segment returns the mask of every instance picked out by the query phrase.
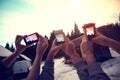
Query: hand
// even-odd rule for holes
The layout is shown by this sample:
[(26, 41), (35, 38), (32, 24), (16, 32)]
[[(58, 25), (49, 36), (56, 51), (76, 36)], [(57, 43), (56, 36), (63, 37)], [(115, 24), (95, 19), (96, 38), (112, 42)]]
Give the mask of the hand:
[(65, 53), (67, 55), (71, 58), (72, 63), (75, 64), (82, 60), (76, 51), (74, 43), (71, 41), (66, 37), (65, 38), (65, 42), (62, 47), (62, 49)]
[(82, 38), (82, 43), (81, 41), (80, 47), (82, 55), (82, 56), (86, 61), (88, 64), (95, 62), (96, 60), (93, 53), (93, 49), (92, 42), (88, 41), (87, 36), (85, 34)]
[(65, 38), (65, 42), (62, 46), (62, 50), (66, 53), (66, 55), (70, 56), (69, 57), (74, 55), (75, 53), (76, 55), (76, 51), (74, 43), (71, 41), (66, 37)]
[(36, 54), (39, 56), (42, 56), (46, 50), (48, 46), (48, 42), (46, 38), (45, 38), (40, 35), (39, 36), (39, 40), (37, 44), (36, 50)]
[(88, 52), (93, 53), (93, 49), (92, 42), (88, 41), (87, 37), (83, 36), (82, 37), (82, 41), (80, 45), (80, 49), (81, 49), (82, 56), (87, 55), (87, 53), (90, 53)]
[(56, 38), (53, 42), (49, 53), (51, 53), (55, 55), (56, 55), (56, 53), (60, 50), (61, 46), (61, 44), (59, 45), (57, 45)]
[(93, 42), (103, 46), (106, 46), (110, 43), (108, 41), (111, 39), (103, 35), (96, 30), (95, 29), (96, 33), (96, 37), (93, 38), (92, 41)]
[(17, 52), (18, 50), (18, 54), (20, 52), (21, 53), (22, 52), (27, 48), (31, 46), (32, 45), (22, 45), (21, 42), (24, 37), (25, 36), (17, 35), (16, 38), (15, 42), (16, 50)]
[(53, 61), (54, 57), (58, 52), (61, 48), (61, 44), (59, 45), (57, 45), (56, 39), (55, 39), (52, 44), (51, 48), (49, 52), (46, 60), (49, 61)]

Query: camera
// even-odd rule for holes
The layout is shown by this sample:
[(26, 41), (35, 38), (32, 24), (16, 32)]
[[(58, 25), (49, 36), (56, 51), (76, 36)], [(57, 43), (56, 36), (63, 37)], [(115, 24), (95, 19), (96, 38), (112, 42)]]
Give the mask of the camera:
[(95, 23), (87, 23), (89, 24), (85, 24), (83, 27), (83, 30), (84, 28), (88, 37), (88, 40), (91, 40), (94, 36), (95, 38)]
[(65, 42), (64, 37), (64, 35), (63, 30), (58, 30), (54, 31), (54, 34), (56, 38), (57, 43), (60, 44)]
[(38, 42), (39, 38), (39, 37), (38, 33), (32, 33), (34, 34), (26, 35), (24, 38), (24, 42), (25, 40), (26, 45), (31, 44), (37, 42)]

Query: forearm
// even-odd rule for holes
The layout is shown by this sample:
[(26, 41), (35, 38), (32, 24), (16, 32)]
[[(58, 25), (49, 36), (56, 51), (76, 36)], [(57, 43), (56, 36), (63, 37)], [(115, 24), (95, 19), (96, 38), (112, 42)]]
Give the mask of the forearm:
[(77, 62), (79, 63), (74, 64), (75, 67), (77, 71), (78, 76), (80, 80), (88, 80), (89, 75), (86, 67), (87, 67), (87, 66), (86, 62), (82, 60), (82, 61)]
[(82, 36), (79, 37), (72, 40), (73, 44), (74, 43), (76, 47), (79, 47), (81, 42), (82, 42)]
[(27, 78), (27, 80), (37, 80), (40, 72), (41, 59), (43, 57), (40, 57), (36, 55), (36, 57), (34, 61), (33, 65)]
[(107, 44), (106, 42), (106, 45), (110, 47), (116, 51), (120, 54), (120, 42), (117, 41), (112, 39), (109, 39)]
[(75, 64), (82, 60), (78, 54), (76, 52), (74, 55), (74, 52), (71, 56), (70, 54), (69, 56), (73, 64)]
[(4, 58), (2, 62), (3, 64), (6, 68), (10, 68), (15, 61), (17, 57), (20, 53), (19, 51), (15, 51), (15, 52), (6, 58), (5, 59)]
[(93, 63), (88, 65), (87, 68), (89, 75), (89, 80), (110, 80), (108, 76), (105, 74), (100, 66), (100, 64), (96, 62)]
[(52, 61), (46, 61), (42, 69), (42, 71), (40, 75), (39, 80), (54, 80), (54, 62)]
[(87, 54), (86, 55), (84, 58), (87, 64), (91, 64), (95, 62), (96, 62), (96, 60), (95, 56), (91, 53), (90, 52)]
[(54, 54), (50, 52), (51, 53), (48, 53), (46, 60), (47, 61), (53, 61), (54, 59)]

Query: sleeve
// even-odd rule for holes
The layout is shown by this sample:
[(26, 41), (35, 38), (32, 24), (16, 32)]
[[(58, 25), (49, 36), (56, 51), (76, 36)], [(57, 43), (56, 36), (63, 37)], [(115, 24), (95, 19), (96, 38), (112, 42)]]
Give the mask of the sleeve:
[(88, 73), (87, 68), (86, 69), (87, 65), (85, 61), (81, 61), (74, 65), (75, 69), (76, 68), (78, 76), (80, 80), (88, 80), (88, 75), (89, 77)]
[(54, 80), (54, 62), (50, 61), (46, 61), (44, 65), (41, 73), (39, 77), (39, 80)]
[(13, 72), (11, 68), (9, 69), (7, 69), (3, 64), (1, 60), (0, 63), (0, 79), (4, 80), (5, 79), (13, 75)]
[(89, 75), (89, 80), (110, 80), (110, 79), (103, 71), (99, 64), (100, 63), (94, 62), (96, 63), (93, 63), (87, 66), (87, 68)]

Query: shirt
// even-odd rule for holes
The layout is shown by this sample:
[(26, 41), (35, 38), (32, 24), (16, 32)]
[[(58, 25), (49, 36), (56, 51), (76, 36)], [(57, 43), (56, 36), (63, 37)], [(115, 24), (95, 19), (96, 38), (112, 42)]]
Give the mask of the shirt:
[(110, 80), (110, 79), (103, 71), (98, 62), (95, 62), (91, 64), (87, 65), (84, 61), (82, 61), (78, 62), (78, 63), (74, 65), (77, 71), (78, 77), (79, 75), (80, 80)]

